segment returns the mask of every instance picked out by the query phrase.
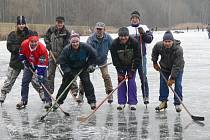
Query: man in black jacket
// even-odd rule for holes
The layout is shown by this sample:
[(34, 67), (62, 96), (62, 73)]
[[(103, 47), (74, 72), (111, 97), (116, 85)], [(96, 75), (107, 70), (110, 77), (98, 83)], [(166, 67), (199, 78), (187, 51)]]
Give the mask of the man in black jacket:
[(31, 32), (27, 27), (26, 25), (26, 21), (24, 16), (18, 16), (17, 18), (17, 22), (16, 31), (13, 31), (9, 33), (7, 40), (7, 48), (8, 50), (11, 54), (10, 61), (7, 73), (7, 78), (4, 82), (4, 84), (1, 90), (0, 102), (3, 103), (6, 97), (7, 93), (9, 93), (11, 90), (19, 74), (23, 68), (24, 67), (22, 63), (20, 62), (18, 58), (19, 54), (19, 49), (21, 44), (24, 40), (28, 38), (28, 37)]

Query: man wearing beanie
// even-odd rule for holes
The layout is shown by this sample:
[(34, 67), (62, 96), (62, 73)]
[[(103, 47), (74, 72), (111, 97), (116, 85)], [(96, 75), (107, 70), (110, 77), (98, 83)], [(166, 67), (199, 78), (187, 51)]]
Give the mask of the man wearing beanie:
[(118, 80), (118, 84), (122, 82), (127, 76), (128, 80), (128, 81), (123, 83), (118, 89), (117, 94), (118, 92), (118, 104), (119, 104), (117, 108), (119, 110), (123, 110), (127, 102), (129, 105), (130, 110), (136, 110), (136, 104), (138, 103), (137, 98), (137, 91), (135, 79), (136, 74), (136, 70), (141, 61), (141, 57), (139, 54), (138, 43), (136, 39), (130, 36), (129, 35), (129, 30), (125, 27), (121, 27), (119, 30), (118, 34), (118, 38), (115, 39), (112, 44), (110, 50), (113, 64), (115, 67), (117, 72)]
[[(24, 68), (22, 81), (21, 88), (21, 101), (16, 105), (17, 109), (20, 109), (25, 108), (28, 102), (29, 85), (32, 80), (32, 78), (34, 75), (37, 82), (40, 86), (44, 85), (47, 89), (48, 88), (47, 75), (48, 57), (48, 53), (46, 48), (40, 41), (39, 43), (39, 38), (37, 32), (33, 32), (29, 38), (24, 41), (23, 42), (20, 47), (19, 58), (20, 61), (24, 64)], [(45, 109), (46, 109), (50, 108), (52, 104), (51, 102), (52, 102), (51, 98), (47, 92), (48, 91), (44, 91), (45, 100), (46, 102)]]
[(7, 48), (8, 50), (11, 54), (8, 70), (6, 76), (7, 74), (7, 78), (4, 82), (4, 84), (1, 90), (0, 102), (3, 103), (6, 97), (6, 96), (11, 90), (17, 78), (21, 71), (24, 67), (22, 63), (18, 60), (20, 46), (23, 41), (28, 38), (28, 37), (32, 31), (27, 28), (26, 24), (26, 20), (24, 16), (17, 16), (16, 26), (16, 30), (9, 33), (8, 37), (7, 38)]
[[(175, 40), (171, 32), (172, 31), (166, 31), (163, 37), (163, 41), (156, 43), (152, 51), (152, 56), (153, 66), (155, 70), (159, 71), (164, 75), (167, 80), (167, 84), (165, 81), (162, 75), (160, 73), (160, 88), (159, 93), (160, 93), (159, 97), (159, 101), (161, 101), (160, 105), (155, 108), (155, 110), (159, 111), (167, 108), (167, 104), (169, 92), (169, 90), (168, 86), (173, 86), (171, 85), (175, 84), (175, 91), (181, 100), (182, 100), (182, 78), (184, 67), (184, 63), (183, 50), (181, 46), (180, 47), (181, 42), (179, 40)], [(180, 103), (176, 96), (174, 96), (174, 103), (176, 111), (180, 113), (181, 109)], [(162, 57), (161, 58), (158, 65), (158, 59), (160, 55)]]
[[(51, 94), (52, 93), (54, 92), (54, 81), (55, 77), (56, 67), (59, 63), (58, 59), (65, 45), (66, 46), (69, 42), (70, 32), (66, 29), (65, 24), (65, 18), (61, 16), (57, 16), (59, 17), (56, 17), (56, 21), (55, 26), (53, 26), (48, 29), (44, 38), (45, 43), (50, 55), (49, 58), (48, 77)], [(78, 89), (77, 84), (78, 83), (74, 82), (71, 87), (71, 92), (75, 95), (73, 96), (77, 96)], [(63, 74), (61, 71), (61, 76), (63, 76)]]
[[(85, 43), (81, 42), (80, 43), (80, 39), (79, 34), (75, 33), (73, 33), (70, 38), (70, 43), (66, 45), (60, 55), (59, 60), (61, 68), (64, 73), (61, 86), (60, 87), (56, 96), (57, 100), (59, 97), (58, 104), (63, 104), (65, 100), (70, 89), (69, 87), (64, 93), (65, 88), (69, 86), (69, 84), (81, 70), (83, 70), (79, 75), (81, 81), (83, 86), (86, 98), (87, 98), (88, 104), (90, 104), (91, 109), (94, 110), (96, 107), (96, 101), (94, 88), (92, 83), (90, 80), (90, 76), (89, 72), (93, 72), (92, 66), (95, 62), (96, 58), (96, 52), (92, 47)], [(54, 110), (55, 110), (59, 107), (58, 106), (54, 106)]]
[(141, 87), (143, 98), (144, 104), (148, 104), (149, 102), (149, 89), (147, 77), (147, 59), (146, 54), (147, 54), (146, 50), (148, 46), (148, 44), (152, 42), (153, 38), (152, 32), (149, 29), (146, 25), (141, 24), (141, 17), (139, 12), (138, 11), (134, 11), (131, 13), (130, 20), (131, 25), (129, 26), (128, 27), (130, 35), (134, 37), (138, 40), (139, 44), (139, 46), (140, 50), (141, 50), (139, 55), (141, 55), (142, 59), (142, 61), (140, 65), (138, 67), (138, 72), (140, 77), (141, 83)]

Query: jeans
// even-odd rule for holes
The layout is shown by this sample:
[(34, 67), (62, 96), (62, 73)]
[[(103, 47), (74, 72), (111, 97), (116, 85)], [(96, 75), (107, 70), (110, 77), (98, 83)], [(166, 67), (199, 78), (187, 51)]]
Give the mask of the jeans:
[[(159, 101), (166, 101), (168, 100), (169, 92), (169, 88), (166, 83), (162, 76), (160, 74), (160, 88), (159, 93), (160, 91)], [(183, 71), (179, 71), (179, 72), (176, 78), (175, 79), (175, 89), (174, 89), (177, 94), (182, 101), (182, 81)], [(174, 105), (180, 105), (180, 103), (177, 97), (174, 94)], [(169, 79), (169, 77), (171, 73), (169, 72), (163, 72), (162, 70), (162, 72), (166, 79)]]

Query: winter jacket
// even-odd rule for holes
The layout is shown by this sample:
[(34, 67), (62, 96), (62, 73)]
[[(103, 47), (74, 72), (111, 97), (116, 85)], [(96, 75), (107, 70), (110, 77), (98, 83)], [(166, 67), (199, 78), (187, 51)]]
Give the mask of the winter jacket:
[(80, 48), (76, 50), (69, 44), (64, 48), (59, 58), (61, 68), (64, 73), (73, 72), (73, 71), (77, 71), (90, 65), (95, 63), (97, 53), (96, 52), (92, 47), (85, 43), (81, 42), (80, 41), (79, 47)]
[(65, 46), (69, 43), (70, 32), (65, 28), (65, 25), (60, 31), (55, 27), (57, 26), (52, 26), (54, 27), (50, 27), (47, 31), (45, 36), (44, 39), (46, 46), (47, 49), (52, 51), (55, 57), (58, 58), (58, 57), (62, 51)]
[(108, 33), (104, 33), (104, 36), (102, 41), (101, 42), (97, 39), (96, 34), (97, 33), (93, 33), (87, 40), (87, 43), (91, 45), (95, 50), (96, 48), (97, 53), (97, 57), (96, 64), (98, 65), (102, 65), (106, 63), (107, 61), (107, 57), (109, 49), (113, 40), (109, 34)]
[(180, 47), (181, 42), (179, 40), (175, 40), (172, 47), (170, 48), (165, 48), (163, 44), (163, 41), (156, 43), (152, 51), (152, 60), (154, 64), (157, 64), (158, 58), (160, 54), (161, 58), (159, 63), (161, 67), (161, 70), (166, 72), (170, 72), (171, 74), (171, 79), (175, 79), (175, 78), (179, 71), (182, 71), (184, 67), (185, 61), (184, 63), (183, 50), (181, 46)]
[(131, 67), (131, 68), (136, 70), (138, 65), (140, 64), (141, 60), (141, 56), (139, 55), (140, 51), (140, 48), (139, 50), (138, 45), (139, 45), (136, 39), (130, 36), (128, 42), (125, 44), (120, 44), (120, 42), (119, 38), (116, 38), (112, 43), (110, 50), (112, 58), (113, 65), (118, 69), (118, 68), (122, 69), (121, 68)]
[(32, 31), (27, 28), (26, 28), (22, 31), (13, 31), (9, 33), (7, 40), (7, 48), (11, 54), (9, 66), (15, 69), (18, 69), (19, 70), (24, 68), (22, 63), (18, 60), (19, 55), (19, 51), (21, 43), (26, 39), (27, 39), (29, 35)]
[(38, 75), (40, 75), (44, 76), (45, 73), (47, 69), (48, 63), (48, 53), (46, 47), (40, 42), (39, 42), (37, 47), (36, 50), (32, 51), (30, 50), (29, 45), (29, 41), (28, 39), (26, 40), (21, 44), (21, 48), (19, 54), (19, 60), (23, 63), (25, 62), (23, 61), (28, 61), (34, 68), (36, 71)]
[[(140, 45), (142, 44), (142, 52), (143, 56), (145, 56), (147, 52), (146, 53), (146, 49), (149, 43), (151, 43), (153, 39), (153, 37), (152, 33), (146, 25), (143, 25), (141, 24), (137, 27), (129, 26), (127, 27), (129, 31), (129, 34), (133, 37), (134, 37), (138, 40), (139, 44), (139, 47), (141, 47)], [(145, 33), (145, 34), (142, 35), (142, 39), (141, 41), (140, 35), (138, 31), (138, 28), (141, 27), (144, 29)]]

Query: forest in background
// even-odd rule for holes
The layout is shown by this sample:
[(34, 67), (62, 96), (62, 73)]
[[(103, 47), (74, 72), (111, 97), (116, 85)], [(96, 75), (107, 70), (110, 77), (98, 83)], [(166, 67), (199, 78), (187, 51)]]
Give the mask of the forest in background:
[(35, 24), (54, 24), (56, 16), (60, 15), (65, 17), (67, 25), (87, 26), (91, 27), (94, 26), (97, 21), (103, 21), (107, 25), (117, 27), (129, 24), (130, 13), (135, 10), (138, 10), (140, 13), (144, 24), (146, 24), (150, 27), (155, 27), (166, 28), (174, 26), (181, 23), (200, 23), (205, 24), (209, 23), (210, 4), (210, 0), (0, 0), (0, 22), (16, 22), (17, 15), (22, 15), (26, 16), (28, 23)]

